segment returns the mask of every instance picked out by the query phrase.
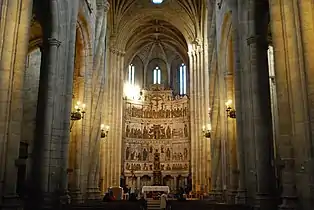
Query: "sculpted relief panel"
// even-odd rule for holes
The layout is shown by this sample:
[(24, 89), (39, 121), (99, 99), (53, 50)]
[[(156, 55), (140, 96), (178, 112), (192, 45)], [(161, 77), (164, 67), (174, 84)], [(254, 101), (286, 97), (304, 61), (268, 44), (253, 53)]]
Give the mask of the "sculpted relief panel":
[[(189, 106), (189, 101), (187, 97), (172, 97), (172, 90), (154, 89), (143, 90), (140, 101), (125, 101), (124, 114), (125, 123), (124, 128), (124, 172), (141, 172), (145, 175), (157, 170), (165, 174), (182, 173), (188, 173), (190, 166), (190, 149)], [(154, 159), (157, 153), (159, 158), (158, 165), (154, 164)]]

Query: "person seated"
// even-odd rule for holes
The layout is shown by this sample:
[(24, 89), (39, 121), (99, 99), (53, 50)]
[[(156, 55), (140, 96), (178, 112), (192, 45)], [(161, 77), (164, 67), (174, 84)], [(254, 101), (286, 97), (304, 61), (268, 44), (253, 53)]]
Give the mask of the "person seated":
[(103, 201), (106, 202), (115, 201), (116, 199), (114, 195), (113, 196), (113, 192), (108, 192), (110, 193), (105, 193), (104, 198), (103, 196)]

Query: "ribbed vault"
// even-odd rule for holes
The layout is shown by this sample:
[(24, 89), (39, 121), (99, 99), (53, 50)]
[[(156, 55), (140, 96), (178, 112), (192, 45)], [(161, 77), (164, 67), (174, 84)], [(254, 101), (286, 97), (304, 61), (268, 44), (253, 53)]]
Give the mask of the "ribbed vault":
[[(191, 43), (203, 36), (203, 26), (202, 18), (203, 20), (206, 5), (205, 0), (166, 0), (160, 5), (156, 5), (151, 2), (151, 0), (110, 0), (110, 12), (109, 21), (111, 26), (110, 31), (112, 36), (113, 44), (121, 50), (128, 50), (130, 39), (134, 39), (137, 33), (142, 30), (150, 30), (154, 31), (154, 24), (156, 20), (163, 24), (164, 27), (160, 27), (160, 30), (169, 32), (172, 30), (176, 32), (176, 36), (178, 31), (182, 34), (181, 37), (184, 37), (185, 43)], [(166, 27), (172, 27), (167, 30)], [(143, 31), (141, 35), (146, 34)], [(166, 34), (171, 35), (171, 33), (167, 33)], [(171, 42), (172, 39), (168, 40)]]
[(153, 52), (158, 51), (158, 53), (164, 61), (169, 60), (174, 54), (178, 54), (182, 60), (187, 61), (187, 54), (188, 48), (184, 37), (178, 29), (168, 22), (160, 20), (150, 20), (141, 25), (138, 26), (126, 44), (127, 60), (131, 60), (134, 55), (138, 54), (142, 54), (141, 58), (146, 55), (153, 57)]

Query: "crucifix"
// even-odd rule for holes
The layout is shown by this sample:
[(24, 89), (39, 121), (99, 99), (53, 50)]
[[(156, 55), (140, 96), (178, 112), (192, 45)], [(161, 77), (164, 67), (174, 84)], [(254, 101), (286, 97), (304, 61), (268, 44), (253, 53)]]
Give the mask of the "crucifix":
[(160, 97), (156, 97), (152, 100), (156, 101), (156, 107), (158, 110), (159, 102), (159, 101), (163, 101), (162, 100)]

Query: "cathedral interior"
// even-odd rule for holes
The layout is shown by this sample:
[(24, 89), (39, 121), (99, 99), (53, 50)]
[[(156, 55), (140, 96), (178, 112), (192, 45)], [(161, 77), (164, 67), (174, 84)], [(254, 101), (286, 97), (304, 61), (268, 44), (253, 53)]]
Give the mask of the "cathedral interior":
[(19, 209), (30, 204), (33, 210), (48, 208), (55, 196), (61, 194), (69, 194), (74, 204), (100, 199), (110, 187), (128, 187), (140, 189), (144, 186), (164, 185), (174, 192), (181, 188), (188, 189), (192, 197), (199, 198), (205, 195), (213, 201), (229, 204), (245, 204), (261, 210), (284, 209), (314, 210), (314, 100), (314, 76), (314, 47), (314, 0), (0, 0), (0, 76), (0, 108), (0, 209)]

